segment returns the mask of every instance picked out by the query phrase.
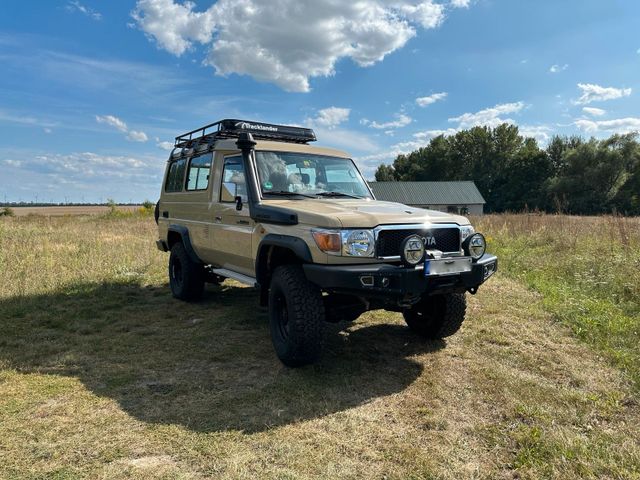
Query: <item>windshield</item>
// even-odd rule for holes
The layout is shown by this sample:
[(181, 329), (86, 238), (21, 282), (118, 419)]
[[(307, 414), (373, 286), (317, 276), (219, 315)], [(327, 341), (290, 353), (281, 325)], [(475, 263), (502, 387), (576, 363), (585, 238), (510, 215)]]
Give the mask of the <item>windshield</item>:
[(352, 160), (343, 158), (301, 153), (262, 151), (256, 151), (256, 159), (262, 195), (291, 193), (309, 196), (323, 196), (371, 198), (371, 194), (364, 180), (356, 168)]

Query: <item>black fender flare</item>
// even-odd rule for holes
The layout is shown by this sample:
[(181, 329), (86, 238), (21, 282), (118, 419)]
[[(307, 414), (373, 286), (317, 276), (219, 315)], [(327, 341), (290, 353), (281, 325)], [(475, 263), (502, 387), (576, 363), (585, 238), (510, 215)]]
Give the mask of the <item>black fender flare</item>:
[(199, 258), (196, 253), (192, 245), (187, 227), (180, 225), (171, 224), (168, 228), (168, 232), (174, 232), (180, 235), (182, 242), (187, 253), (190, 258), (193, 262), (201, 264), (203, 263)]
[(313, 263), (311, 252), (305, 241), (297, 237), (287, 235), (273, 234), (267, 234), (260, 243), (257, 250), (256, 261), (256, 278), (259, 284), (267, 276), (266, 267), (266, 262), (261, 261), (267, 249), (273, 246), (285, 248), (293, 252), (298, 259), (305, 263)]

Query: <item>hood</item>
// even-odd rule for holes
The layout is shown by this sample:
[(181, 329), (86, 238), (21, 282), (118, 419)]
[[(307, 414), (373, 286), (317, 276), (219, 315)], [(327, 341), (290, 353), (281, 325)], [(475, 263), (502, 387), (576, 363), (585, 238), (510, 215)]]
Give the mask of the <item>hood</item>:
[[(379, 225), (390, 224), (452, 223), (463, 225), (469, 224), (468, 220), (462, 216), (408, 206), (400, 203), (362, 199), (328, 198), (321, 199), (289, 199), (267, 200), (262, 202), (267, 205), (279, 206), (296, 212), (300, 222), (325, 227), (362, 228), (372, 228)], [(322, 222), (323, 217), (327, 220)]]

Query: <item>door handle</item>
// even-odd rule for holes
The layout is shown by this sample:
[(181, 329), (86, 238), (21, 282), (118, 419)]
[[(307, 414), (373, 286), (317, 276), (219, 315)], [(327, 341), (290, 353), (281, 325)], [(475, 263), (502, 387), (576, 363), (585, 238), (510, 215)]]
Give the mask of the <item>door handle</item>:
[(220, 216), (216, 216), (215, 218), (215, 222), (218, 223), (222, 223), (222, 218)]
[(167, 211), (163, 211), (162, 213), (162, 217), (164, 218), (168, 218), (169, 216), (169, 212)]

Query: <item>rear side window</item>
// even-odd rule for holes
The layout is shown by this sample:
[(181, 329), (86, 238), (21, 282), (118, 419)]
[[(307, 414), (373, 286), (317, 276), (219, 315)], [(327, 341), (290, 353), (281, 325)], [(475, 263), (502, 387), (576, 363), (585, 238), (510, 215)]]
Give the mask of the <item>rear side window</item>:
[(207, 154), (192, 158), (189, 165), (188, 173), (187, 190), (191, 191), (198, 190), (205, 190), (208, 188), (212, 155), (213, 154), (209, 153)]
[(167, 175), (166, 185), (165, 190), (167, 192), (180, 192), (183, 190), (184, 180), (186, 165), (186, 161), (185, 157), (180, 159), (172, 162), (169, 167), (169, 171)]

